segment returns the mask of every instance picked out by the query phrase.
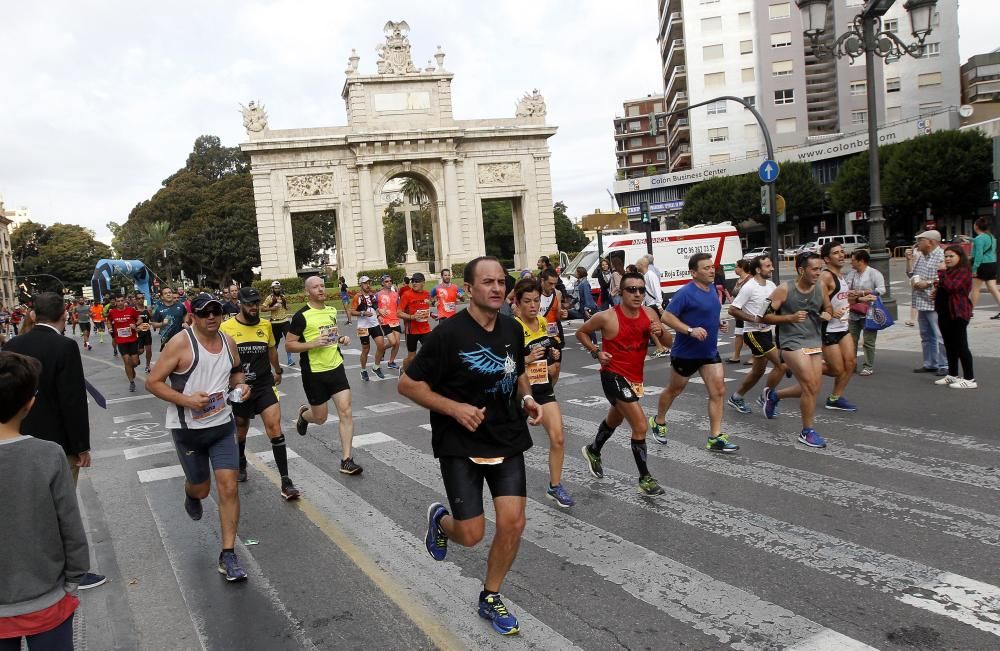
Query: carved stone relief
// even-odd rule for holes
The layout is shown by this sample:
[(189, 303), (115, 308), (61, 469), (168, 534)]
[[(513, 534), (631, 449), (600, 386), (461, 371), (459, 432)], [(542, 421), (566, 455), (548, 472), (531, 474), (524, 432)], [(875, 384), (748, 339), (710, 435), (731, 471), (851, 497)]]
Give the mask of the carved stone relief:
[(333, 179), (333, 173), (321, 173), (317, 174), (312, 174), (289, 176), (286, 181), (287, 195), (288, 198), (304, 197), (334, 194)]
[(522, 183), (521, 167), (519, 162), (509, 162), (505, 163), (488, 163), (477, 165), (478, 184), (482, 186), (509, 185)]

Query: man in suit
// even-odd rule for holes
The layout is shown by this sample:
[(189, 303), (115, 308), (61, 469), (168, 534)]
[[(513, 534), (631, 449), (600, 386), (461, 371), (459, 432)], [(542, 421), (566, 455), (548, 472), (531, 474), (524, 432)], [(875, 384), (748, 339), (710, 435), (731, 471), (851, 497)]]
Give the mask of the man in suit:
[[(91, 466), (90, 441), (90, 429), (84, 376), (80, 351), (74, 339), (64, 336), (66, 312), (62, 297), (52, 291), (35, 296), (33, 310), (35, 326), (28, 332), (13, 338), (2, 347), (4, 351), (19, 353), (39, 360), (42, 366), (35, 406), (22, 422), (21, 429), (22, 434), (57, 443), (64, 448), (75, 484), (78, 480), (79, 468)], [(89, 572), (79, 586), (84, 589), (103, 584), (106, 578)]]

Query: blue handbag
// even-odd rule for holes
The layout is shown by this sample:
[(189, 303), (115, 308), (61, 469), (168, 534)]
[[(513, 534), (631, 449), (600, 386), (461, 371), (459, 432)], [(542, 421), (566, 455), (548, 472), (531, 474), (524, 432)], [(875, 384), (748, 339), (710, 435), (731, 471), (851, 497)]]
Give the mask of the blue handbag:
[(866, 316), (864, 328), (867, 330), (882, 330), (892, 326), (895, 322), (891, 315), (884, 305), (880, 297), (876, 297), (876, 299), (871, 305)]

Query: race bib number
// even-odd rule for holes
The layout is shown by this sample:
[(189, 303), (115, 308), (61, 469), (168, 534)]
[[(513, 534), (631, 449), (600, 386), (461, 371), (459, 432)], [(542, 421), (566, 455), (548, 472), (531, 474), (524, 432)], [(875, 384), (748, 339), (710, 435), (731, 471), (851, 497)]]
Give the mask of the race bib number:
[(532, 362), (526, 364), (526, 371), (528, 379), (530, 385), (543, 385), (549, 383), (547, 363), (544, 359)]
[(219, 413), (225, 406), (225, 392), (216, 392), (209, 395), (209, 402), (202, 410), (191, 410), (195, 420), (201, 420)]
[(637, 397), (643, 397), (645, 392), (644, 384), (641, 382), (636, 383), (634, 382), (630, 382), (633, 391)]
[(357, 335), (360, 337), (364, 337), (368, 336), (369, 332), (368, 328), (359, 328), (361, 327), (357, 328)]
[(444, 305), (444, 311), (447, 313), (451, 313), (455, 312), (456, 308), (456, 303), (452, 302), (445, 302)]
[(150, 325), (147, 323), (143, 323), (138, 326), (139, 330), (143, 332), (148, 332), (150, 329)]
[(132, 336), (132, 331), (131, 327), (119, 327), (117, 330), (117, 336), (120, 338), (127, 338)]
[(505, 457), (486, 458), (482, 457), (469, 457), (470, 461), (478, 465), (498, 465), (504, 463)]
[(426, 322), (429, 320), (429, 316), (430, 312), (429, 309), (421, 309), (416, 312), (415, 316), (417, 321), (422, 322)]
[(551, 337), (558, 337), (559, 333), (558, 326), (556, 323), (547, 323), (547, 335)]
[(804, 354), (809, 355), (813, 355), (818, 354), (822, 352), (822, 347), (807, 347), (802, 349)]
[(319, 326), (319, 332), (321, 337), (327, 337), (331, 341), (331, 345), (336, 343), (337, 335), (338, 330), (336, 324), (327, 325)]

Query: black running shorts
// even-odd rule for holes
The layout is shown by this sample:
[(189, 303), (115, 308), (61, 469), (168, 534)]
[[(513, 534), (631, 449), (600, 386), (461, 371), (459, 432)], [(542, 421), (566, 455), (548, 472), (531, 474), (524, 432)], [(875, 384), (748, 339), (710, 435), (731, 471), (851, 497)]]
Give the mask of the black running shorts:
[(116, 343), (117, 349), (121, 355), (138, 355), (139, 351), (138, 341), (131, 341), (133, 342)]
[(822, 346), (837, 346), (840, 342), (848, 333), (848, 331), (834, 332), (832, 333), (824, 331), (822, 337)]
[(91, 331), (91, 322), (81, 322), (78, 324), (80, 328), (81, 334), (89, 334)]
[(427, 337), (429, 333), (415, 334), (406, 334), (406, 345), (408, 353), (415, 353), (423, 340)]
[(997, 265), (996, 261), (991, 263), (982, 263), (977, 267), (976, 278), (983, 281), (996, 280), (997, 278)]
[(152, 345), (152, 335), (150, 331), (141, 331), (137, 333), (137, 339), (138, 347), (141, 349)]
[(671, 357), (671, 365), (675, 372), (684, 377), (690, 377), (704, 366), (714, 364), (721, 364), (722, 362), (720, 357), (717, 354), (714, 359), (704, 358), (692, 359)]
[(488, 485), (493, 498), (504, 496), (526, 497), (526, 476), (524, 459), (522, 453), (510, 457), (506, 457), (502, 463), (494, 465), (477, 464), (467, 457), (440, 457), (439, 461), (444, 485), (449, 502), (451, 514), (456, 520), (468, 520), (483, 514), (483, 480)]
[(610, 404), (614, 405), (618, 402), (637, 402), (640, 398), (635, 392), (630, 382), (622, 376), (603, 369), (600, 373), (602, 388), (606, 397)]
[(249, 397), (243, 401), (238, 403), (231, 403), (233, 412), (236, 416), (250, 420), (262, 413), (269, 407), (279, 402), (277, 395), (276, 390), (273, 386), (253, 386)]
[(743, 336), (744, 342), (750, 349), (754, 357), (763, 357), (769, 352), (775, 348), (772, 331), (744, 331)]
[(303, 386), (309, 405), (324, 405), (333, 395), (350, 389), (343, 363), (342, 364), (335, 369), (321, 372), (303, 372), (302, 377)]

